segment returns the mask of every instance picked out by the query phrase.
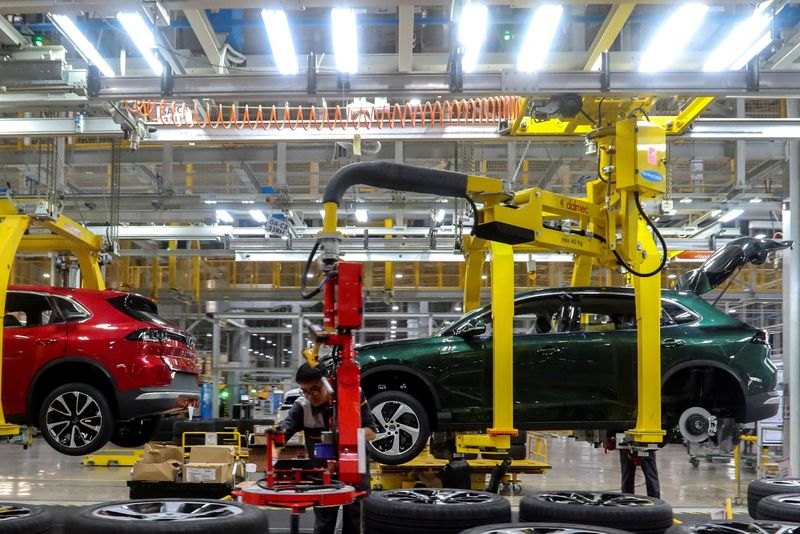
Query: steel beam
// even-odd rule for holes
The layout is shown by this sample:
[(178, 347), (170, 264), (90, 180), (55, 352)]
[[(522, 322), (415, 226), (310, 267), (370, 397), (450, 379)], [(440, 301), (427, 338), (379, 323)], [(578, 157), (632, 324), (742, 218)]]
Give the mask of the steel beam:
[(783, 69), (789, 69), (800, 56), (800, 23), (794, 28), (794, 32), (789, 38), (785, 40), (782, 46), (764, 62), (764, 67), (772, 70)]
[(399, 22), (398, 27), (398, 72), (411, 72), (413, 67), (412, 63), (413, 55), (414, 19), (414, 5), (402, 5), (398, 7)]
[(599, 59), (601, 54), (610, 48), (616, 39), (630, 15), (635, 7), (636, 3), (623, 3), (611, 5), (609, 12), (599, 30), (587, 53), (587, 58), (584, 66), (584, 70), (592, 70), (592, 68)]
[(228, 74), (228, 70), (220, 51), (221, 47), (213, 28), (204, 10), (200, 9), (184, 9), (183, 11), (191, 27), (210, 63), (210, 67), (218, 74)]
[[(783, 299), (784, 352), (788, 378), (784, 377), (784, 383), (788, 383), (789, 405), (789, 437), (788, 456), (791, 461), (791, 476), (796, 476), (800, 471), (800, 400), (800, 329), (796, 320), (800, 315), (800, 247), (796, 246), (784, 252), (783, 275), (784, 292)], [(796, 241), (800, 239), (800, 141), (789, 142), (789, 180), (789, 209), (783, 210), (784, 238)], [(800, 117), (800, 100), (795, 99), (788, 101), (789, 117)]]
[(23, 46), (30, 45), (30, 42), (16, 30), (12, 24), (4, 17), (0, 17), (0, 46), (5, 47), (22, 48)]
[[(609, 91), (617, 95), (724, 96), (756, 95), (770, 97), (791, 97), (800, 91), (797, 71), (787, 70), (761, 72), (758, 87), (753, 87), (746, 71), (704, 72), (675, 72), (643, 73), (636, 71), (612, 72), (609, 81)], [(521, 73), (509, 70), (496, 73), (473, 73), (464, 75), (463, 92), (464, 96), (489, 96), (499, 94), (547, 95), (573, 92), (584, 95), (599, 95), (604, 93), (600, 73), (583, 71)], [(303, 75), (288, 76), (277, 74), (250, 74), (221, 77), (209, 76), (175, 76), (172, 96), (179, 99), (199, 97), (216, 98), (272, 98), (279, 102), (289, 99), (307, 97), (307, 80)], [(435, 97), (450, 94), (448, 73), (421, 73), (373, 74), (351, 74), (350, 85), (352, 94), (373, 94), (393, 96)], [(123, 78), (102, 78), (98, 99), (161, 98), (161, 86), (159, 77), (127, 77)], [(339, 97), (341, 93), (338, 77), (332, 74), (318, 74), (316, 97)]]

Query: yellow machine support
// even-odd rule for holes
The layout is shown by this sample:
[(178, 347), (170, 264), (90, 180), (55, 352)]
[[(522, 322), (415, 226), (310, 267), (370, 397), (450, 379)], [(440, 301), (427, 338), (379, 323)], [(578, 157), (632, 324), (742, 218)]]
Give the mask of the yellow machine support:
[[(7, 290), (10, 282), (13, 262), (17, 252), (43, 252), (72, 251), (77, 257), (81, 271), (83, 288), (105, 289), (98, 259), (102, 244), (102, 237), (91, 232), (78, 223), (67, 217), (56, 213), (46, 204), (40, 203), (41, 210), (36, 210), (34, 215), (21, 214), (16, 204), (8, 199), (0, 199), (0, 309), (5, 310)], [(20, 427), (6, 422), (0, 401), (0, 436), (13, 436), (20, 434)], [(34, 226), (51, 233), (24, 233)], [(0, 355), (2, 355), (3, 328), (0, 322)], [(0, 357), (0, 389), (2, 386), (2, 357)]]
[(513, 385), (514, 252), (556, 251), (575, 254), (572, 286), (589, 286), (594, 266), (616, 269), (623, 268), (632, 276), (636, 303), (638, 408), (636, 426), (626, 432), (623, 447), (644, 451), (661, 442), (665, 433), (661, 428), (661, 383), (660, 330), (661, 301), (660, 272), (669, 257), (665, 242), (645, 213), (643, 205), (667, 192), (666, 133), (683, 127), (711, 101), (703, 98), (685, 107), (686, 116), (645, 120), (653, 104), (654, 99), (593, 100), (597, 114), (593, 117), (587, 113), (585, 124), (573, 121), (536, 121), (523, 116), (511, 128), (510, 135), (560, 134), (585, 134), (587, 148), (598, 156), (598, 177), (587, 185), (586, 198), (575, 198), (534, 188), (512, 193), (505, 191), (502, 179), (385, 163), (356, 164), (343, 168), (330, 180), (325, 193), (323, 230), (318, 239), (326, 258), (338, 258), (337, 207), (345, 190), (355, 184), (466, 198), (475, 209), (473, 235), (464, 237), (462, 250), (465, 255), (464, 310), (469, 311), (480, 306), (481, 276), (486, 256), (491, 258), (491, 303), (493, 322), (493, 423), (484, 434), (458, 434), (455, 447), (462, 452), (475, 452), (488, 447), (508, 449), (511, 436), (517, 435), (513, 418)]

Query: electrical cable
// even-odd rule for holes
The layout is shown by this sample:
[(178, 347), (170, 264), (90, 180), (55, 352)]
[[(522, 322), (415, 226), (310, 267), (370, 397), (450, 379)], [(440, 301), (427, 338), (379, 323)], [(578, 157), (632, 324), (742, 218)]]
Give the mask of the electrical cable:
[(310, 292), (306, 292), (308, 275), (320, 244), (319, 238), (314, 244), (307, 259), (301, 281), (301, 298), (308, 300), (320, 293), (328, 276), (324, 278), (317, 288)]
[(628, 265), (615, 249), (611, 250), (620, 265), (624, 267), (627, 271), (636, 276), (642, 278), (652, 277), (662, 271), (666, 264), (668, 256), (668, 248), (665, 240), (656, 226), (645, 213), (641, 205), (638, 191), (634, 195), (634, 202), (640, 214), (643, 218), (648, 226), (653, 230), (661, 245), (662, 249), (662, 258), (660, 264), (656, 269), (649, 273), (642, 273), (635, 270)]

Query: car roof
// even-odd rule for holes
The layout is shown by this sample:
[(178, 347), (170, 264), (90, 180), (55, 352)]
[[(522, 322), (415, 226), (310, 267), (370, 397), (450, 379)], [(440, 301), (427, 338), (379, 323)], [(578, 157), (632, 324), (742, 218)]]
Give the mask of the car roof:
[(8, 290), (25, 291), (41, 293), (45, 293), (63, 296), (80, 296), (84, 295), (89, 296), (94, 296), (101, 295), (106, 298), (123, 295), (127, 295), (128, 293), (118, 291), (109, 289), (103, 290), (80, 288), (73, 288), (50, 286), (20, 285), (9, 285)]
[[(574, 287), (548, 288), (517, 293), (514, 300), (533, 296), (564, 293), (582, 293), (611, 294), (617, 294), (634, 295), (634, 288), (626, 287), (605, 287), (583, 286), (578, 286)], [(679, 291), (671, 289), (662, 289), (662, 296), (672, 298), (693, 296), (692, 292), (684, 291)]]

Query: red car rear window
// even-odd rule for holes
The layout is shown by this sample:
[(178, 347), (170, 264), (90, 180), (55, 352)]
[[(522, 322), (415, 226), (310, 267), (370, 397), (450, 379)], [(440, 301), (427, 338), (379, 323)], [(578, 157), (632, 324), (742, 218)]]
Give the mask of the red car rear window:
[(147, 299), (133, 295), (121, 295), (108, 299), (108, 302), (118, 310), (135, 319), (145, 322), (162, 326), (169, 326), (174, 327), (175, 325), (159, 316), (157, 306), (151, 301)]

